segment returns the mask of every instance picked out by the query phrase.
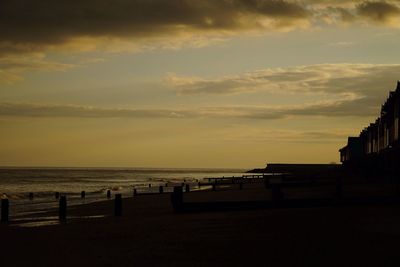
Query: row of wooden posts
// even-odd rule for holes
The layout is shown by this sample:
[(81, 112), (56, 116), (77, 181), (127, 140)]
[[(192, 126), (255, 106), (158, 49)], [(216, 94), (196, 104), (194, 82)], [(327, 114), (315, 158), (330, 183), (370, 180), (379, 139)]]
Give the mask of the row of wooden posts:
[[(59, 196), (59, 213), (58, 213), (60, 222), (61, 221), (65, 221), (67, 217), (67, 198), (64, 194), (63, 196)], [(8, 222), (9, 220), (9, 199), (1, 199), (1, 217), (0, 221), (3, 222)], [(114, 209), (114, 215), (117, 216), (122, 216), (122, 194), (115, 194)], [(109, 192), (108, 190), (107, 195), (110, 199), (111, 197), (110, 190)]]
[[(59, 200), (59, 211), (58, 215), (60, 221), (65, 221), (67, 218), (67, 197), (64, 195), (60, 195), (56, 193), (56, 196)], [(1, 222), (8, 222), (9, 220), (9, 199), (1, 199)], [(122, 194), (115, 194), (114, 207), (114, 215), (118, 217), (123, 215), (122, 214)], [(180, 190), (181, 193), (182, 191), (182, 186), (178, 186), (174, 187), (174, 192), (176, 192), (178, 187)], [(190, 192), (190, 188), (188, 184), (187, 183), (185, 187), (186, 192)], [(111, 198), (111, 192), (109, 189), (107, 192), (107, 198)], [(81, 197), (84, 198), (85, 196), (85, 191), (82, 191)], [(163, 187), (161, 186), (158, 188), (160, 189), (160, 193), (163, 193)], [(134, 195), (137, 195), (137, 192), (135, 188), (134, 191)], [(32, 196), (33, 198), (33, 194), (29, 194), (30, 198)]]
[[(182, 203), (182, 198), (183, 188), (185, 188), (185, 192), (190, 192), (190, 185), (186, 183), (182, 183), (181, 186), (174, 186), (173, 192), (171, 196), (172, 203), (175, 210), (176, 206), (179, 210), (179, 203)], [(55, 192), (55, 198), (59, 200), (59, 217), (60, 221), (66, 220), (67, 215), (67, 199), (65, 195), (60, 195), (60, 192)], [(9, 199), (1, 199), (1, 222), (9, 222)], [(122, 216), (122, 194), (115, 194), (115, 216)], [(281, 198), (281, 192), (280, 187), (272, 187), (272, 194), (273, 198)], [(216, 191), (218, 183), (214, 179), (214, 183), (211, 183), (212, 191)], [(164, 193), (164, 186), (160, 185), (159, 188), (159, 192), (160, 194)], [(109, 200), (111, 197), (111, 190), (107, 190), (106, 195)], [(81, 198), (86, 198), (86, 192), (81, 190)], [(136, 188), (133, 188), (133, 196), (139, 195)], [(238, 185), (240, 190), (244, 189), (242, 180)], [(29, 192), (29, 199), (33, 200), (34, 194)], [(198, 186), (201, 187), (202, 185), (199, 181)], [(149, 184), (149, 188), (153, 185)], [(203, 185), (211, 185), (209, 184), (204, 184)], [(167, 187), (167, 184), (164, 185)]]
[[(59, 200), (59, 218), (61, 221), (66, 220), (67, 208), (67, 199), (65, 195), (60, 195), (60, 192), (55, 192), (55, 198)], [(1, 199), (1, 222), (9, 222), (9, 199)], [(122, 216), (122, 194), (115, 194), (115, 208), (114, 210), (115, 216)], [(182, 183), (179, 187), (181, 188), (185, 187), (185, 192), (190, 192), (190, 185)], [(160, 194), (164, 193), (164, 186), (160, 185), (159, 188), (159, 192)], [(106, 195), (109, 200), (111, 197), (111, 190), (107, 190)], [(81, 190), (81, 198), (86, 198), (86, 192)], [(133, 195), (136, 196), (138, 195), (137, 189), (135, 187), (133, 190)], [(34, 196), (34, 193), (29, 193), (29, 199), (33, 200)], [(151, 187), (151, 184), (148, 185)], [(212, 188), (215, 190), (215, 187)]]
[[(212, 186), (212, 190), (215, 191), (216, 190), (217, 180), (216, 178), (208, 178), (211, 179), (215, 179), (213, 183), (200, 184), (202, 183), (198, 182), (198, 187), (200, 187), (203, 185), (210, 185)], [(181, 187), (185, 187), (185, 192), (189, 192), (190, 190), (190, 185), (186, 183), (182, 183)], [(159, 186), (159, 193), (163, 193), (164, 191), (164, 187), (168, 187), (167, 182), (164, 186), (162, 185)], [(34, 193), (30, 192), (28, 196), (30, 200), (33, 200), (34, 198)], [(59, 199), (60, 197), (60, 192), (55, 192), (55, 199)], [(81, 198), (85, 198), (86, 197), (86, 193), (85, 191), (81, 191)], [(111, 191), (109, 190), (107, 190), (107, 198), (111, 198)], [(242, 189), (243, 187), (243, 182), (240, 182), (239, 184), (239, 188)], [(134, 188), (134, 195), (136, 195), (138, 194), (136, 188)], [(148, 184), (148, 187), (151, 188), (152, 186), (152, 184)]]
[[(188, 192), (190, 191), (190, 185), (188, 184), (182, 183), (182, 187), (185, 187), (185, 191)], [(168, 187), (166, 183), (165, 186), (161, 185), (159, 187), (159, 193), (163, 193), (164, 191), (164, 187)], [(111, 198), (111, 190), (107, 190), (106, 194), (107, 198)], [(34, 199), (34, 195), (31, 191), (28, 196), (30, 200), (32, 200)], [(60, 194), (59, 192), (55, 192), (54, 195), (55, 195), (55, 199), (59, 199), (60, 198)], [(86, 191), (81, 191), (81, 198), (85, 198), (86, 196)], [(138, 195), (137, 190), (135, 187), (133, 191), (135, 196)], [(153, 186), (150, 184), (147, 186), (150, 188)], [(200, 181), (198, 184), (199, 188), (201, 185)], [(213, 189), (215, 189), (214, 186)]]

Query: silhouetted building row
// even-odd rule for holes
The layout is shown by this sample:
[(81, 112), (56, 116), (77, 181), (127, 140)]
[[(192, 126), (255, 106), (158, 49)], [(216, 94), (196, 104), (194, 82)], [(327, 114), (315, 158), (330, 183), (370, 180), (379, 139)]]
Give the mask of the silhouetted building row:
[(373, 169), (378, 171), (391, 172), (399, 172), (400, 168), (397, 166), (400, 158), (399, 122), (400, 112), (400, 81), (398, 81), (396, 90), (390, 92), (387, 101), (382, 105), (380, 117), (378, 117), (374, 123), (363, 129), (358, 137), (349, 137), (347, 145), (339, 150), (340, 154), (340, 159), (344, 166), (355, 168), (360, 168), (367, 171)]

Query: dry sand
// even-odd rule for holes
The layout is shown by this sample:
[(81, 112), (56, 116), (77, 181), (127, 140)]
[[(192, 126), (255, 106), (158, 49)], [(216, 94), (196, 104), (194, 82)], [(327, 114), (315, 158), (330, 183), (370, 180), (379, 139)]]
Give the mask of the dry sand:
[[(78, 219), (71, 219), (65, 224), (28, 228), (0, 224), (1, 251), (0, 256), (1, 266), (247, 266), (400, 266), (399, 242), (400, 238), (400, 206), (396, 205), (387, 206), (383, 205), (288, 209), (211, 212), (177, 214), (172, 211), (169, 194), (149, 195), (123, 199), (123, 217), (113, 217), (113, 200), (70, 208), (67, 215)], [(268, 190), (253, 187), (241, 191), (234, 189), (215, 192), (194, 192), (185, 195), (185, 200), (196, 201), (258, 200), (269, 198)], [(82, 216), (92, 216), (108, 214), (105, 218), (89, 219), (78, 218)]]

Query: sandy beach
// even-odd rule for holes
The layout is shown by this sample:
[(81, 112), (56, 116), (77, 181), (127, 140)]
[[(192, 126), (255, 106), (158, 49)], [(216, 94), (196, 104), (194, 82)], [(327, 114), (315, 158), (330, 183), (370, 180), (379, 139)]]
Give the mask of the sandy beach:
[[(65, 223), (38, 227), (18, 227), (12, 222), (8, 225), (0, 224), (1, 242), (1, 266), (190, 266), (376, 266), (399, 266), (400, 262), (397, 243), (400, 236), (400, 205), (380, 205), (286, 209), (267, 209), (177, 214), (173, 212), (169, 194), (161, 195), (146, 195), (123, 199), (123, 217), (113, 217), (113, 200), (72, 207), (68, 211), (69, 220)], [(226, 188), (216, 192), (207, 191), (184, 194), (185, 202), (256, 200), (268, 198), (269, 191), (259, 186), (254, 185), (243, 190), (236, 188)]]

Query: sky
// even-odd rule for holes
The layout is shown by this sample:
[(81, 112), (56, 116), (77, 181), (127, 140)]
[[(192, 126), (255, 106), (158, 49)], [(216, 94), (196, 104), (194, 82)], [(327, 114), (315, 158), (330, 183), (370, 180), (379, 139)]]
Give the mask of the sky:
[(339, 161), (338, 149), (346, 144), (348, 136), (355, 136), (379, 115), (381, 105), (400, 80), (400, 1), (275, 0), (82, 0), (78, 2), (62, 0), (1, 0), (0, 6), (0, 166), (98, 167), (243, 168), (263, 167), (267, 163), (330, 163)]

